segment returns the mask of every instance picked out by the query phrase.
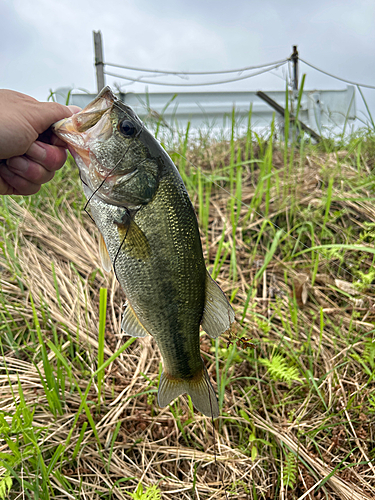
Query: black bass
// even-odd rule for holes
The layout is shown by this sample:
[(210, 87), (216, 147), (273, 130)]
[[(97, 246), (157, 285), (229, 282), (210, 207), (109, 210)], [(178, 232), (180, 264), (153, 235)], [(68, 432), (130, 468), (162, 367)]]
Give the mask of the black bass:
[(158, 403), (162, 408), (183, 393), (189, 394), (195, 407), (205, 415), (216, 417), (219, 413), (218, 403), (200, 354), (200, 325), (210, 337), (215, 338), (230, 328), (234, 320), (234, 313), (224, 294), (206, 270), (196, 216), (184, 184), (173, 162), (159, 143), (146, 129), (132, 109), (115, 97), (107, 86), (87, 107), (80, 112), (54, 125), (54, 132), (67, 143), (80, 171), (84, 191), (89, 203), (92, 215), (101, 234), (99, 249), (104, 269), (108, 271), (113, 268), (127, 298), (122, 324), (123, 332), (136, 337), (153, 336), (161, 352), (164, 367), (158, 391)]

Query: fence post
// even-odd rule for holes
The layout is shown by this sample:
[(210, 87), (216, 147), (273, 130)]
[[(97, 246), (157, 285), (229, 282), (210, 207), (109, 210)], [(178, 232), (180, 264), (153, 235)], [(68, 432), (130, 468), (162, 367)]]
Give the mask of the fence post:
[(96, 75), (97, 81), (97, 89), (98, 93), (105, 87), (104, 66), (103, 56), (102, 41), (101, 31), (97, 32), (93, 31), (95, 58)]
[(293, 52), (291, 56), (291, 59), (293, 63), (293, 87), (294, 91), (298, 92), (298, 52), (296, 44), (294, 47), (293, 45)]

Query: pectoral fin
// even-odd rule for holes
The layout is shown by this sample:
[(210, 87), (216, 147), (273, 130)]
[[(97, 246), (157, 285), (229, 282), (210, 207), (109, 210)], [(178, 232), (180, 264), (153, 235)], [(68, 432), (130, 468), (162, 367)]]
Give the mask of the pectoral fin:
[(140, 322), (134, 311), (128, 302), (126, 308), (123, 315), (122, 322), (121, 326), (123, 331), (127, 334), (134, 337), (144, 337), (149, 333), (143, 326)]
[(204, 310), (201, 325), (204, 331), (212, 338), (216, 338), (230, 328), (235, 319), (234, 312), (226, 297), (218, 285), (211, 277), (207, 271), (206, 274), (206, 294)]
[(99, 252), (101, 259), (103, 269), (107, 272), (111, 272), (112, 266), (111, 260), (103, 237), (100, 233), (99, 244)]
[(122, 242), (122, 249), (127, 252), (134, 257), (139, 259), (146, 260), (150, 257), (151, 252), (149, 243), (144, 233), (139, 227), (135, 221), (129, 217), (120, 223), (116, 222), (118, 226), (119, 235)]

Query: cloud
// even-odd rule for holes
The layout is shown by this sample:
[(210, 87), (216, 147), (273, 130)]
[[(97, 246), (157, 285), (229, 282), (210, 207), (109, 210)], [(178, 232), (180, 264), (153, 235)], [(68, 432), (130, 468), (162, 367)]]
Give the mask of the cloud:
[[(292, 46), (297, 43), (301, 57), (322, 68), (347, 78), (370, 82), (375, 81), (374, 69), (371, 62), (375, 35), (373, 28), (375, 5), (373, 1), (358, 0), (355, 5), (350, 0), (317, 0), (312, 4), (287, 0), (268, 0), (264, 2), (250, 2), (246, 0), (233, 0), (229, 2), (192, 0), (187, 4), (185, 0), (144, 0), (132, 1), (66, 0), (62, 3), (48, 0), (3, 0), (0, 5), (3, 43), (0, 48), (2, 64), (2, 85), (45, 100), (51, 88), (74, 86), (95, 91), (95, 75), (92, 30), (102, 30), (106, 61), (133, 66), (181, 71), (230, 69), (286, 58), (291, 54)], [(280, 89), (285, 87), (285, 82), (272, 74), (229, 85), (212, 87), (212, 90)], [(307, 87), (341, 88), (346, 85), (308, 69)], [(126, 87), (130, 90), (144, 90), (144, 83)], [(150, 91), (164, 91), (165, 87), (149, 87)], [(107, 81), (112, 84), (117, 80), (108, 76)], [(368, 97), (375, 106), (375, 97)], [(277, 72), (282, 77), (282, 69)]]
[(33, 33), (29, 26), (20, 19), (12, 3), (8, 2), (2, 2), (0, 6), (1, 31), (2, 41), (1, 47), (2, 61), (12, 61), (19, 56), (19, 54), (23, 53), (33, 41)]

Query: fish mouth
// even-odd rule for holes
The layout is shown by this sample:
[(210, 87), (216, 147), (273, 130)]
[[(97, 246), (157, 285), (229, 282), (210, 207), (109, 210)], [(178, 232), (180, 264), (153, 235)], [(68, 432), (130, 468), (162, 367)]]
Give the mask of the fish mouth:
[[(70, 152), (80, 167), (80, 158), (88, 169), (91, 163), (90, 156), (90, 142), (94, 139), (104, 141), (108, 139), (112, 133), (112, 128), (109, 116), (114, 104), (116, 98), (108, 86), (100, 92), (96, 98), (81, 111), (52, 125), (53, 132), (60, 138), (67, 143)], [(106, 115), (109, 119), (101, 119)]]

